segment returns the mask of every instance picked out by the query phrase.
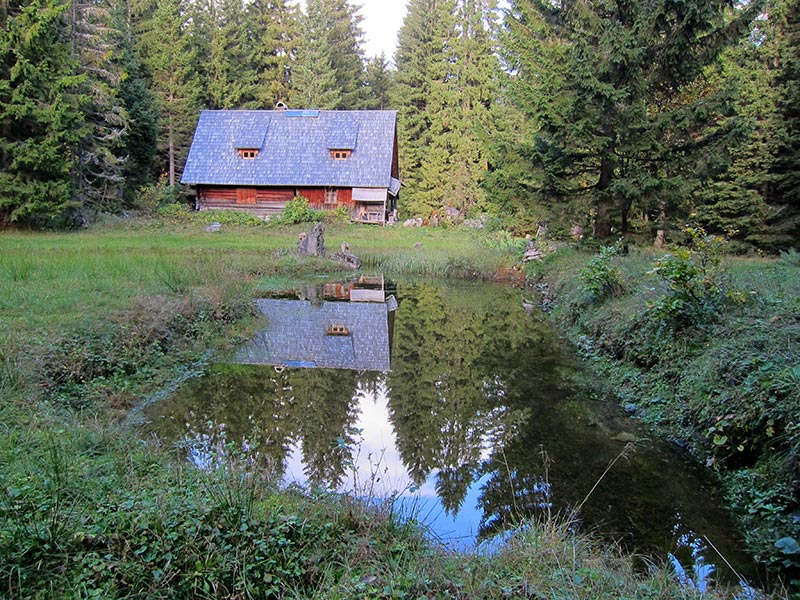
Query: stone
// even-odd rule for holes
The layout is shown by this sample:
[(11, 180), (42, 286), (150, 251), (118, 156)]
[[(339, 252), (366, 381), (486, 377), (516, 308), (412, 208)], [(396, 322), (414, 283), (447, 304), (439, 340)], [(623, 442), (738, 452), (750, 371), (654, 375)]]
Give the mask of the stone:
[(221, 229), (221, 225), (219, 222), (215, 221), (206, 227), (206, 231), (211, 233), (219, 231)]
[(352, 270), (356, 270), (360, 268), (362, 263), (361, 259), (355, 255), (348, 252), (344, 252), (339, 253), (335, 253), (331, 255), (331, 259), (338, 261), (344, 264)]
[(324, 235), (324, 226), (321, 222), (317, 222), (313, 227), (309, 234), (301, 233), (298, 242), (298, 254), (306, 256), (325, 256)]

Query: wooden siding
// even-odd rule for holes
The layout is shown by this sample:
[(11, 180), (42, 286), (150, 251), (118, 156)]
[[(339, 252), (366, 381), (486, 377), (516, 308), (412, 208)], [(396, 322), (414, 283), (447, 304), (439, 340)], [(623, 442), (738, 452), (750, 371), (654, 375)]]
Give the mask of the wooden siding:
[(244, 187), (198, 187), (197, 194), (197, 206), (199, 210), (235, 210), (248, 212), (263, 218), (279, 215), (285, 206), (286, 202), (294, 198), (296, 191), (292, 188), (266, 188)]
[(307, 198), (311, 207), (315, 209), (333, 209), (343, 205), (351, 209), (354, 205), (352, 197), (352, 188), (339, 188), (336, 190), (337, 194), (337, 200), (336, 204), (327, 203), (326, 201), (328, 188), (301, 188), (297, 190), (299, 196)]
[(363, 203), (354, 201), (352, 188), (336, 188), (336, 204), (325, 202), (330, 196), (328, 192), (330, 188), (274, 188), (197, 186), (197, 210), (234, 210), (247, 212), (263, 218), (271, 217), (279, 215), (287, 202), (297, 196), (308, 198), (311, 208), (331, 210), (344, 206), (351, 210), (352, 219), (359, 222), (384, 223), (384, 207), (382, 203)]

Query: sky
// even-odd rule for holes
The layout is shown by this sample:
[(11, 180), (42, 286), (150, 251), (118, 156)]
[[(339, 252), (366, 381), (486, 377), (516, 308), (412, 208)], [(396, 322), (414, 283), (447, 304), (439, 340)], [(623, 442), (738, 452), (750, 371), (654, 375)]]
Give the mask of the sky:
[[(405, 17), (407, 0), (354, 0), (351, 4), (361, 6), (359, 13), (364, 17), (361, 26), (365, 33), (365, 54), (367, 58), (378, 56), (383, 52), (388, 61), (392, 61), (396, 47), (397, 35)], [(305, 0), (297, 0), (301, 7), (305, 8)]]
[(365, 33), (365, 53), (368, 58), (380, 55), (383, 51), (388, 61), (392, 60), (396, 48), (397, 34), (402, 24), (406, 14), (406, 0), (357, 0), (353, 3), (362, 5), (360, 13), (364, 18), (361, 25)]

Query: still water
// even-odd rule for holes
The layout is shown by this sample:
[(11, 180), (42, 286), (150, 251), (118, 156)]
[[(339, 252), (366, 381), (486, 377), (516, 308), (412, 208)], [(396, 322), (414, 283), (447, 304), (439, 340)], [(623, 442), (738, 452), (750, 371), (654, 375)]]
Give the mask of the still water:
[[(610, 400), (597, 397), (568, 347), (539, 312), (524, 301), (522, 292), (501, 286), (429, 283), (389, 284), (380, 279), (297, 288), (282, 298), (258, 300), (267, 328), (232, 357), (229, 363), (212, 365), (204, 376), (187, 381), (172, 397), (146, 407), (144, 432), (172, 444), (199, 468), (214, 468), (233, 451), (249, 453), (270, 466), (285, 482), (333, 489), (373, 498), (392, 497), (399, 511), (416, 516), (441, 542), (458, 549), (467, 549), (526, 518), (579, 510), (581, 526), (636, 552), (664, 559), (687, 542), (708, 548), (711, 541), (740, 571), (749, 572), (712, 482), (675, 449), (650, 438)], [(706, 560), (717, 559), (709, 548)]]

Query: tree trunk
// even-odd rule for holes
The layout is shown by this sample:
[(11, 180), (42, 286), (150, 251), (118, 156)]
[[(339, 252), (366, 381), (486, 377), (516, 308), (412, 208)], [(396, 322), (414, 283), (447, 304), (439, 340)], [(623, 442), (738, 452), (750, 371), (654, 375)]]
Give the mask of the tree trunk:
[(609, 211), (613, 203), (608, 191), (614, 176), (614, 172), (616, 165), (614, 160), (611, 155), (611, 149), (609, 149), (601, 160), (599, 181), (596, 187), (597, 194), (594, 236), (601, 239), (611, 236), (611, 224)]
[(654, 248), (660, 249), (664, 247), (665, 243), (666, 215), (666, 204), (662, 201), (659, 208), (659, 215), (657, 220), (658, 224), (658, 229), (656, 233), (656, 237), (654, 243)]
[[(175, 185), (175, 152), (174, 129), (174, 119), (172, 113), (168, 117), (169, 121), (168, 130), (168, 142), (169, 180), (169, 186), (172, 187)], [(172, 101), (172, 97), (170, 94), (170, 104)]]

